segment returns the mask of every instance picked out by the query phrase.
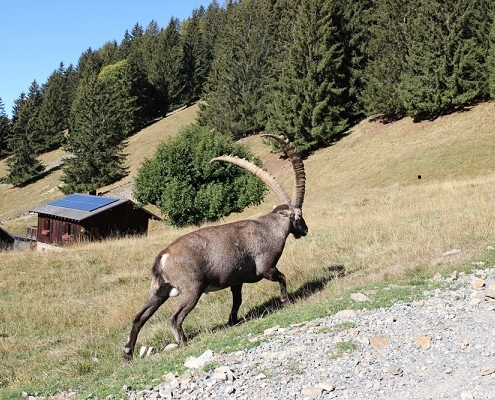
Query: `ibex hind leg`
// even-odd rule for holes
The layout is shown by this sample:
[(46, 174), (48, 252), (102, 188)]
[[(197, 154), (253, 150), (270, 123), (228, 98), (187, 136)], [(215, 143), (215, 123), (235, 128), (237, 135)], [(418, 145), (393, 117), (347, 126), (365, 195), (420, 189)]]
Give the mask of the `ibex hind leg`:
[(289, 299), (288, 296), (286, 284), (286, 280), (285, 275), (276, 268), (273, 268), (263, 275), (264, 278), (269, 280), (271, 281), (278, 282), (280, 286), (281, 295), (280, 299), (282, 304), (283, 305), (287, 304)]
[(199, 289), (185, 293), (181, 293), (181, 297), (179, 305), (177, 309), (170, 319), (171, 327), (176, 341), (179, 346), (185, 346), (187, 343), (187, 339), (182, 328), (183, 322), (186, 317), (194, 308), (198, 302), (204, 290), (199, 290)]
[(147, 321), (156, 311), (170, 296), (171, 291), (174, 289), (169, 283), (163, 282), (159, 282), (155, 279), (153, 280), (151, 289), (149, 294), (148, 299), (140, 311), (134, 317), (131, 331), (127, 342), (124, 348), (124, 360), (129, 361), (133, 359), (133, 351), (136, 344), (137, 338), (140, 331), (143, 326)]

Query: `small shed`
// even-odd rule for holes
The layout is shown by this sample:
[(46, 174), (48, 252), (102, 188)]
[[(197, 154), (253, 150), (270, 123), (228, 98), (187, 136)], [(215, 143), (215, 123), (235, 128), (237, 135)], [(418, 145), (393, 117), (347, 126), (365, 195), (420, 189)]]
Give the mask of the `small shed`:
[(11, 249), (14, 247), (14, 237), (8, 232), (2, 228), (0, 226), (0, 250)]
[(69, 243), (91, 240), (96, 240), (114, 236), (130, 235), (134, 234), (138, 235), (147, 233), (149, 220), (154, 219), (159, 220), (160, 218), (128, 199), (122, 199), (82, 194), (73, 194), (34, 209), (30, 211), (38, 214), (38, 224), (30, 236), (35, 236), (38, 243), (63, 246)]
[(4, 229), (0, 227), (0, 250), (26, 250), (30, 248), (31, 240), (26, 236), (15, 234), (10, 233)]

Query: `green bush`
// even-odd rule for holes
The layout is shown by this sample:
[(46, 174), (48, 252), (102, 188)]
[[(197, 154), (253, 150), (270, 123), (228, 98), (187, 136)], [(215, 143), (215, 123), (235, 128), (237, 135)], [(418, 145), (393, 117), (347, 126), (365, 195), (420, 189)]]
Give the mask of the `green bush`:
[[(256, 177), (243, 169), (229, 163), (220, 162), (210, 163), (211, 158), (226, 154), (252, 159), (250, 151), (244, 146), (219, 133), (198, 125), (192, 124), (182, 129), (178, 136), (161, 144), (152, 158), (145, 161), (138, 170), (134, 188), (134, 196), (141, 204), (152, 204), (158, 207), (167, 218), (169, 223), (174, 226), (199, 225), (204, 222), (217, 220), (234, 212), (239, 212), (250, 205), (260, 203), (266, 192), (266, 186)], [(260, 161), (254, 160), (259, 165)]]

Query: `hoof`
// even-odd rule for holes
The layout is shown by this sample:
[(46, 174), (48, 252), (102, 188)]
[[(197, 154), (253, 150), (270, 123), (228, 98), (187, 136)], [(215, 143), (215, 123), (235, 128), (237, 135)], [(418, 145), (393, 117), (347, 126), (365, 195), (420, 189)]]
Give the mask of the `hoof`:
[(124, 348), (123, 356), (123, 360), (126, 362), (128, 362), (132, 361), (133, 357), (133, 354), (132, 350), (128, 348)]

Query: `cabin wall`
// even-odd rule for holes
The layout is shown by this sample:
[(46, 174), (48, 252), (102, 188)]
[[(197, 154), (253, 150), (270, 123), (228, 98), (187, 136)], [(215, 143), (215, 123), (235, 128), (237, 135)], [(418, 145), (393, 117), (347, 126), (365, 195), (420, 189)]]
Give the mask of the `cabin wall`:
[(15, 250), (22, 251), (31, 250), (33, 247), (34, 249), (34, 242), (26, 238), (27, 239), (21, 238), (16, 238), (14, 241), (13, 249)]
[(48, 215), (38, 215), (37, 241), (42, 243), (64, 245), (75, 241), (77, 242), (82, 240), (83, 238), (81, 234), (81, 225), (77, 222), (64, 219), (58, 219), (57, 217)]
[(148, 228), (149, 216), (145, 211), (135, 208), (133, 204), (129, 202), (105, 211), (83, 221), (85, 228), (93, 234), (93, 236), (102, 238), (112, 236), (135, 234), (145, 234)]

